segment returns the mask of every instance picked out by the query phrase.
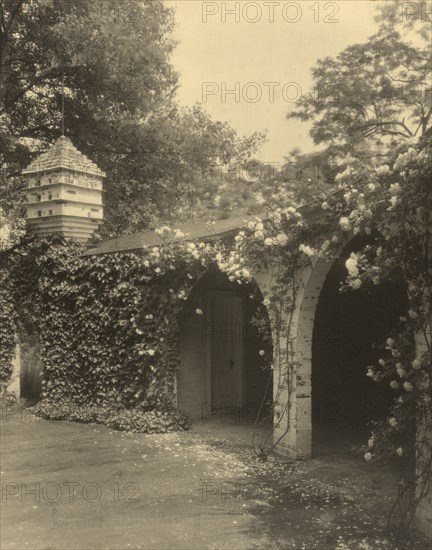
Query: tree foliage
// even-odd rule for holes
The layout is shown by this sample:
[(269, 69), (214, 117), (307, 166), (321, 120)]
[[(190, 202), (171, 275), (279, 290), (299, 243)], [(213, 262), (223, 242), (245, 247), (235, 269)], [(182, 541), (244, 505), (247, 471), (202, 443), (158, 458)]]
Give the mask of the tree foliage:
[[(170, 63), (170, 56), (175, 45), (171, 35), (174, 24), (173, 12), (159, 0), (85, 2), (78, 0), (9, 0), (0, 4), (0, 65), (1, 82), (0, 122), (1, 166), (4, 178), (17, 177), (25, 166), (61, 134), (63, 110), (65, 132), (79, 149), (95, 161), (107, 174), (106, 186), (107, 220), (104, 234), (116, 234), (142, 229), (162, 218), (185, 219), (202, 211), (194, 196), (202, 181), (202, 172), (209, 163), (241, 159), (251, 154), (263, 137), (257, 134), (243, 140), (226, 124), (212, 121), (200, 108), (180, 109), (175, 102), (177, 75)], [(20, 184), (16, 181), (5, 188), (8, 202), (15, 202), (8, 191), (14, 192)]]
[(315, 143), (328, 145), (330, 156), (342, 152), (377, 158), (383, 157), (397, 143), (404, 139), (416, 138), (425, 134), (431, 125), (432, 105), (431, 85), (432, 65), (429, 22), (408, 19), (404, 25), (400, 18), (399, 6), (394, 2), (389, 6), (384, 6), (377, 18), (380, 23), (379, 31), (363, 44), (356, 44), (345, 49), (334, 58), (327, 57), (318, 61), (312, 71), (314, 82), (313, 91), (299, 100), (295, 111), (289, 113), (287, 117), (302, 120), (312, 120), (311, 134)]

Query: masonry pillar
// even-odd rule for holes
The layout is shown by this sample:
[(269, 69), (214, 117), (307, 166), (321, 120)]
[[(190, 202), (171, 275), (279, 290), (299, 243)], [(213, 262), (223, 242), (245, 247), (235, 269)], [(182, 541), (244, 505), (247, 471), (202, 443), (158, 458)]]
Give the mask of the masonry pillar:
[[(295, 340), (296, 328), (295, 323), (291, 323), (289, 337), (286, 333), (291, 314), (290, 308), (281, 307), (279, 323), (276, 323), (274, 316), (269, 312), (273, 344), (273, 443), (277, 452), (291, 458), (296, 458), (297, 454), (296, 437), (296, 426), (298, 413), (296, 403), (296, 392), (297, 382), (295, 369), (289, 369), (289, 363), (293, 357), (289, 357), (292, 351), (288, 342)], [(257, 274), (255, 278), (264, 296), (271, 296), (271, 289), (278, 274), (274, 272), (275, 266), (270, 266), (268, 271)], [(287, 297), (291, 296), (292, 288), (286, 287)], [(282, 296), (282, 305), (285, 300)]]
[[(313, 260), (312, 264), (297, 273), (296, 280), (298, 286), (295, 296), (295, 308), (291, 318), (291, 308), (281, 310), (281, 323), (284, 329), (280, 332), (279, 327), (271, 326), (274, 348), (274, 388), (273, 392), (274, 410), (274, 443), (278, 442), (277, 451), (284, 455), (301, 459), (310, 457), (312, 449), (312, 402), (311, 398), (312, 352), (312, 342), (316, 309), (321, 291), (332, 263), (320, 260)], [(269, 292), (277, 276), (274, 265), (267, 272), (258, 274), (255, 277), (264, 295)], [(287, 360), (293, 360), (296, 364), (295, 368), (288, 374)], [(287, 298), (292, 298), (292, 288), (286, 287)], [(289, 325), (291, 334), (286, 335), (286, 330)], [(286, 345), (289, 337), (290, 346)], [(292, 357), (288, 357), (288, 353), (292, 353)], [(272, 315), (269, 320), (273, 323)]]
[(332, 263), (321, 261), (315, 261), (312, 266), (305, 268), (298, 276), (300, 283), (300, 287), (297, 294), (297, 304), (295, 320), (297, 328), (297, 337), (295, 341), (295, 359), (298, 364), (297, 373), (297, 390), (296, 394), (297, 404), (297, 458), (309, 458), (312, 453), (312, 344), (315, 316), (318, 300), (327, 275)]

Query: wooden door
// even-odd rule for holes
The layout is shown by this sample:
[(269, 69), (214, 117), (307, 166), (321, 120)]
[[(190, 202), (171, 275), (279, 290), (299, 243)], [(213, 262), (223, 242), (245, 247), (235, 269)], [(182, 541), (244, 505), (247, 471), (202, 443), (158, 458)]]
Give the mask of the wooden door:
[(209, 352), (211, 376), (211, 400), (213, 409), (241, 407), (243, 403), (243, 386), (244, 340), (242, 335), (243, 323), (243, 299), (231, 291), (219, 290), (221, 291), (209, 291), (209, 306), (211, 322), (210, 354)]

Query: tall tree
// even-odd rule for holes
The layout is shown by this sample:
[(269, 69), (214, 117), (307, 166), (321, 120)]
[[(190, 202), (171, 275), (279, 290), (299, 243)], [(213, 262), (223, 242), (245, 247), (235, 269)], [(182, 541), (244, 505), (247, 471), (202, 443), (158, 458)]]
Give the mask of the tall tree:
[(1, 163), (4, 193), (2, 207), (15, 203), (11, 193), (22, 187), (18, 180), (10, 182), (34, 156), (42, 151), (61, 134), (63, 110), (65, 132), (79, 149), (96, 161), (107, 174), (106, 188), (107, 214), (105, 233), (131, 232), (157, 223), (161, 218), (182, 219), (196, 212), (196, 204), (193, 195), (204, 166), (220, 159), (229, 160), (251, 152), (261, 139), (255, 134), (248, 140), (238, 140), (234, 131), (225, 124), (214, 122), (200, 109), (179, 109), (174, 100), (178, 78), (169, 60), (175, 44), (171, 35), (174, 24), (173, 11), (160, 0), (85, 2), (81, 0), (8, 0), (0, 3), (0, 68), (1, 80), (0, 125)]
[(391, 2), (379, 9), (377, 19), (380, 24), (379, 32), (368, 39), (367, 43), (354, 45), (345, 49), (335, 58), (320, 59), (312, 70), (315, 85), (313, 92), (303, 97), (296, 106), (296, 110), (288, 114), (288, 118), (313, 121), (311, 133), (315, 143), (330, 146), (333, 155), (340, 152), (375, 158), (385, 155), (398, 143), (407, 140), (417, 141), (431, 127), (432, 105), (431, 86), (432, 64), (430, 33), (430, 20), (423, 18), (420, 12), (410, 15), (404, 12), (402, 2)]
[(158, 0), (119, 3), (113, 0), (102, 2), (84, 2), (80, 0), (10, 0), (0, 4), (0, 37), (1, 97), (0, 112), (9, 114), (11, 132), (17, 136), (47, 140), (57, 136), (60, 128), (62, 93), (64, 87), (66, 127), (72, 135), (89, 134), (92, 128), (98, 131), (98, 120), (117, 110), (141, 115), (154, 110), (154, 106), (172, 98), (177, 79), (168, 59), (174, 47), (170, 34), (174, 24), (172, 12)]

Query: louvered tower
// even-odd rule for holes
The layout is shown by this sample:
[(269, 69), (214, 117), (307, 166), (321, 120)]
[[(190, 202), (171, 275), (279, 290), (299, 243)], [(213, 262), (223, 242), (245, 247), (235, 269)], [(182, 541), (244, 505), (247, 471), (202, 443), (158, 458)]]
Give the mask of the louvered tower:
[(69, 138), (61, 136), (48, 150), (33, 161), (22, 173), (27, 183), (27, 214), (28, 222), (36, 233), (40, 235), (48, 235), (56, 233), (81, 241), (87, 241), (103, 221), (103, 205), (102, 200), (103, 186), (102, 181), (105, 174), (90, 160), (84, 155), (78, 151)]

